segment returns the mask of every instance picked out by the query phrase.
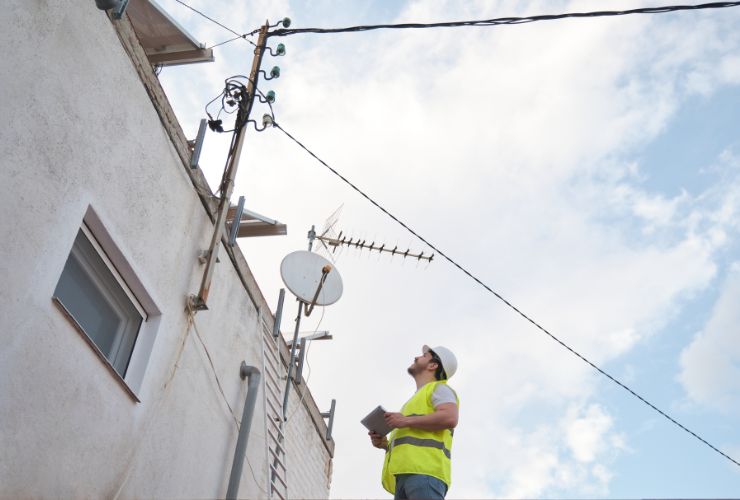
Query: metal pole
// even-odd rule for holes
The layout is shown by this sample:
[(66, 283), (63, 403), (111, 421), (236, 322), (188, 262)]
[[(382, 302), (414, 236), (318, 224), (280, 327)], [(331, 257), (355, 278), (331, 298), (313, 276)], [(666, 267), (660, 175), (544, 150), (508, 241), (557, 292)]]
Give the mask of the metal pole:
[(312, 251), (313, 242), (316, 237), (315, 227), (316, 226), (312, 225), (311, 229), (308, 233), (308, 237), (309, 241), (308, 250)]
[(284, 393), (283, 409), (283, 420), (287, 420), (287, 409), (292, 372), (295, 364), (295, 357), (297, 342), (304, 303), (299, 300), (299, 305), (292, 345), (291, 348), (291, 352), (287, 375), (286, 386)]
[[(303, 311), (304, 304), (305, 303), (299, 300), (299, 306), (295, 329), (291, 347), (291, 352), (287, 375), (286, 386), (284, 393), (283, 409), (283, 421), (287, 420), (287, 409), (292, 372), (295, 364), (295, 355), (301, 319)], [(313, 242), (316, 237), (315, 226), (312, 225), (311, 229), (307, 234), (309, 241), (307, 250), (312, 251)]]
[(269, 25), (267, 23), (261, 28), (256, 48), (249, 80), (247, 84), (247, 99), (244, 109), (239, 111), (237, 118), (237, 135), (235, 145), (225, 172), (222, 188), (222, 195), (218, 210), (214, 231), (208, 252), (206, 266), (198, 295), (191, 299), (191, 305), (196, 310), (207, 310), (207, 301), (220, 243), (223, 235), (226, 216), (228, 211), (241, 152), (243, 146), (247, 123), (254, 103), (259, 72), (265, 48)]
[(236, 499), (237, 497), (246, 451), (255, 405), (261, 377), (260, 371), (256, 367), (247, 365), (243, 360), (240, 369), (240, 376), (242, 379), (249, 378), (248, 385), (247, 394), (244, 407), (230, 476), (226, 495), (226, 499)]

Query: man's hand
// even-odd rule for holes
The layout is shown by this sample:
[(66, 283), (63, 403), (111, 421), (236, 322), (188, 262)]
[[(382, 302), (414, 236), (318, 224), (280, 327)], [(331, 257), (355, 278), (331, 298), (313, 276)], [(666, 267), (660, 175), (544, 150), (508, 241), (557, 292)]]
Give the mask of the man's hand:
[(400, 413), (396, 412), (386, 412), (384, 416), (385, 417), (385, 421), (389, 427), (394, 428), (401, 428), (409, 426), (409, 417), (404, 416)]
[(388, 442), (386, 437), (379, 434), (371, 430), (368, 434), (370, 435), (371, 442), (373, 446), (380, 449), (387, 450), (388, 446)]

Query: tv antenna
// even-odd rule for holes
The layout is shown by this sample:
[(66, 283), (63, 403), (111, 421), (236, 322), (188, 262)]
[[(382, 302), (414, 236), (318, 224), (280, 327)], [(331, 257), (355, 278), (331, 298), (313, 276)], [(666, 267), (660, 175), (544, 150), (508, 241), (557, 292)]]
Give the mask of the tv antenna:
[(308, 236), (310, 240), (318, 240), (322, 248), (330, 259), (334, 262), (337, 249), (346, 247), (349, 248), (362, 249), (395, 255), (420, 261), (424, 260), (431, 263), (434, 257), (434, 252), (427, 255), (422, 252), (412, 252), (410, 248), (404, 249), (399, 249), (397, 245), (392, 248), (384, 243), (377, 243), (373, 241), (368, 242), (366, 239), (347, 237), (341, 230), (338, 235), (335, 228), (338, 224), (343, 205), (340, 205), (327, 219), (320, 234), (316, 234), (313, 228)]
[(342, 247), (365, 249), (372, 251), (377, 251), (380, 253), (387, 253), (394, 256), (397, 255), (406, 258), (421, 260), (432, 262), (435, 254), (425, 255), (423, 251), (419, 253), (412, 252), (410, 248), (405, 249), (399, 249), (397, 245), (392, 248), (384, 243), (381, 244), (374, 241), (368, 242), (367, 240), (359, 238), (355, 239), (351, 237), (343, 236), (343, 232), (340, 232), (338, 236), (334, 237), (319, 235), (315, 236), (315, 238), (332, 249), (331, 254), (335, 252), (337, 248)]

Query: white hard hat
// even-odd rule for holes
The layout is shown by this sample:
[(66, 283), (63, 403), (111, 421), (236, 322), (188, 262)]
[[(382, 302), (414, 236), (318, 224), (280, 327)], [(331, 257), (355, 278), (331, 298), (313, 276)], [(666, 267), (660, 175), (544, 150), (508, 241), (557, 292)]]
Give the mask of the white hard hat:
[(432, 351), (440, 360), (448, 379), (453, 376), (457, 369), (457, 360), (454, 354), (448, 348), (441, 346), (437, 346), (432, 348), (427, 345), (423, 345), (423, 352)]

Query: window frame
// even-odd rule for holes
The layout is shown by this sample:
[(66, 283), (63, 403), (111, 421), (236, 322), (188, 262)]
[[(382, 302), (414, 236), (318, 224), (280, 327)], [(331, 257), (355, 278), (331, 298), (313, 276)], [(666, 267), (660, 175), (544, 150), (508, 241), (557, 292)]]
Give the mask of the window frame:
[[(129, 263), (92, 207), (88, 207), (82, 222), (76, 229), (72, 245), (64, 260), (51, 298), (52, 302), (91, 348), (117, 382), (136, 403), (141, 402), (136, 393), (140, 389), (159, 328), (161, 312)], [(101, 349), (55, 293), (68, 259), (76, 252), (75, 258), (80, 264), (98, 292), (104, 294), (104, 300), (109, 301), (111, 292), (108, 288), (110, 277), (102, 278), (96, 263), (84, 262), (86, 258), (83, 252), (91, 250), (80, 248), (75, 243), (80, 232), (91, 245), (94, 252), (108, 271), (141, 318), (121, 374)], [(115, 347), (116, 355), (111, 357), (115, 361), (123, 344), (123, 339), (118, 339)], [(122, 297), (113, 297), (114, 303), (119, 303)]]

